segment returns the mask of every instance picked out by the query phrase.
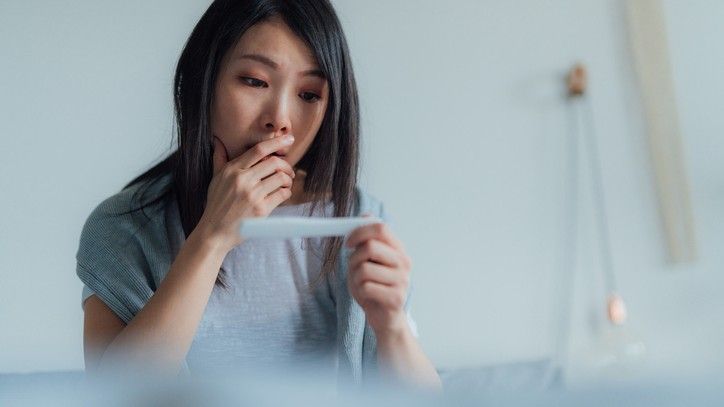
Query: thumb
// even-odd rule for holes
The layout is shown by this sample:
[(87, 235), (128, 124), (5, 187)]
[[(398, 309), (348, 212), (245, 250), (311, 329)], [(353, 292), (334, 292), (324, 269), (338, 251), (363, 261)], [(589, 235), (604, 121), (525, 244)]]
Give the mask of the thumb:
[(214, 176), (225, 166), (228, 161), (228, 155), (225, 147), (223, 143), (215, 136), (213, 138), (214, 143), (213, 156), (213, 172)]

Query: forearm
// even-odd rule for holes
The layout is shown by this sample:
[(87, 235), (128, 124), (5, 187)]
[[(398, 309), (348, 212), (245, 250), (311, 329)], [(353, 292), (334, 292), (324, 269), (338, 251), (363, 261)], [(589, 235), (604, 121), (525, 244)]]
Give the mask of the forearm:
[(142, 309), (113, 341), (105, 351), (99, 366), (100, 371), (117, 367), (166, 372), (176, 374), (185, 358), (207, 304), (225, 253), (214, 241), (194, 232), (188, 238), (179, 252), (168, 273), (152, 297)]
[(388, 375), (405, 383), (418, 387), (440, 391), (442, 387), (439, 375), (431, 362), (424, 353), (417, 340), (408, 327), (396, 332), (377, 335), (377, 346), (378, 364), (383, 375)]

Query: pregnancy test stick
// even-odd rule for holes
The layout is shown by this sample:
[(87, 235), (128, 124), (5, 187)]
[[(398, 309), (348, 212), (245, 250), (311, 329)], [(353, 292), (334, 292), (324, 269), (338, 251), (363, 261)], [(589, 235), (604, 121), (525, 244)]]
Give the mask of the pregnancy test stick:
[(240, 228), (240, 235), (245, 238), (283, 238), (331, 236), (345, 236), (349, 234), (355, 229), (364, 225), (384, 222), (379, 218), (372, 216), (368, 217), (335, 217), (331, 218), (311, 217), (276, 217), (252, 218), (244, 220)]

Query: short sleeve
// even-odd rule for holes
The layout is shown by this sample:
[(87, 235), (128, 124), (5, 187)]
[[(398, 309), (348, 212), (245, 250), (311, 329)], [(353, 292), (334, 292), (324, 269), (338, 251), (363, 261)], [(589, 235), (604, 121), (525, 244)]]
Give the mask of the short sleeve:
[(81, 308), (83, 308), (85, 302), (90, 296), (94, 295), (94, 294), (93, 290), (88, 287), (88, 286), (84, 284), (83, 286), (82, 293)]
[(76, 273), (86, 288), (83, 293), (83, 302), (90, 293), (97, 295), (121, 320), (128, 324), (153, 294), (161, 275), (158, 270), (167, 271), (171, 253), (169, 248), (163, 217), (164, 201), (157, 205), (149, 206), (141, 210), (133, 210), (139, 207), (134, 194), (136, 188), (128, 188), (105, 200), (92, 211), (85, 223), (80, 236), (78, 250), (76, 254)]

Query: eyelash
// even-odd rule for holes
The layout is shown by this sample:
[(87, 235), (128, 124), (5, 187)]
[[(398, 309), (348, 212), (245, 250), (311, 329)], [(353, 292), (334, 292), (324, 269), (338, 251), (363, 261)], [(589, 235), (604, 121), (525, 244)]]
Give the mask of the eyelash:
[[(264, 81), (249, 77), (239, 77), (243, 82), (249, 86), (257, 88), (269, 87)], [(300, 96), (305, 102), (310, 103), (314, 103), (320, 100), (321, 98), (320, 96), (311, 92), (303, 92)], [(312, 99), (310, 100), (305, 98), (303, 95), (311, 95)]]

